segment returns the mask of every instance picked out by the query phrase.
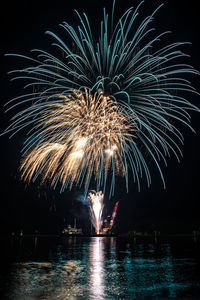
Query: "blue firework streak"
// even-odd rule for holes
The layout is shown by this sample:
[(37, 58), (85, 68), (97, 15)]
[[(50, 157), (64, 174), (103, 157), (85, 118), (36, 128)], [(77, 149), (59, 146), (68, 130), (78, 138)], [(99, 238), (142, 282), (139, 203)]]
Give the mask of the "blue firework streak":
[[(29, 88), (29, 92), (8, 102), (9, 108), (6, 110), (15, 109), (19, 105), (30, 103), (29, 107), (21, 111), (14, 116), (11, 125), (4, 131), (12, 136), (25, 127), (30, 128), (23, 150), (23, 157), (27, 157), (32, 149), (37, 149), (41, 152), (40, 145), (47, 143), (60, 143), (60, 134), (72, 134), (70, 126), (59, 128), (59, 133), (52, 129), (52, 122), (56, 122), (52, 115), (52, 109), (61, 102), (61, 98), (70, 96), (73, 91), (80, 92), (83, 96), (88, 93), (99, 96), (94, 99), (108, 98), (119, 107), (122, 114), (126, 115), (129, 123), (134, 123), (134, 137), (130, 134), (127, 143), (120, 136), (119, 141), (120, 147), (117, 160), (121, 160), (121, 167), (125, 176), (126, 186), (128, 192), (128, 170), (130, 170), (140, 190), (140, 178), (146, 177), (148, 186), (152, 183), (147, 160), (153, 160), (165, 185), (161, 167), (161, 161), (166, 164), (166, 157), (173, 153), (178, 160), (182, 153), (179, 145), (183, 142), (183, 137), (179, 129), (173, 124), (180, 122), (193, 130), (190, 124), (190, 116), (188, 111), (199, 110), (184, 97), (191, 93), (198, 94), (184, 75), (199, 74), (192, 66), (184, 63), (183, 59), (188, 56), (178, 49), (188, 43), (180, 42), (169, 44), (159, 49), (159, 40), (170, 32), (166, 32), (156, 35), (150, 25), (156, 13), (162, 5), (157, 8), (151, 15), (146, 17), (138, 25), (138, 17), (143, 1), (135, 9), (129, 8), (114, 26), (114, 14), (115, 2), (114, 0), (111, 17), (104, 11), (103, 19), (100, 23), (100, 37), (93, 35), (89, 20), (84, 12), (82, 16), (76, 11), (80, 24), (77, 29), (64, 22), (61, 26), (67, 35), (66, 41), (71, 40), (72, 47), (52, 32), (46, 31), (56, 41), (52, 44), (61, 51), (60, 58), (48, 52), (36, 49), (32, 50), (35, 54), (35, 58), (14, 54), (14, 56), (28, 60), (33, 66), (9, 72), (16, 74), (13, 79), (24, 79), (30, 81), (24, 88)], [(86, 187), (87, 191), (95, 168), (102, 174), (95, 177), (98, 191), (103, 185), (105, 191), (107, 176), (110, 170), (112, 171), (110, 192), (114, 194), (114, 185), (116, 164), (112, 162), (105, 167), (105, 158), (99, 151), (101, 168), (92, 166), (88, 169), (89, 175), (80, 168), (80, 164), (76, 168), (77, 178), (72, 182), (81, 185), (86, 177)], [(55, 156), (48, 153), (35, 172), (27, 171), (34, 179), (41, 173), (51, 166), (52, 161)], [(57, 176), (54, 180), (54, 187), (62, 175), (58, 173), (62, 169), (57, 169)], [(108, 147), (114, 147), (105, 140), (103, 144), (102, 152)], [(69, 186), (69, 177), (62, 184), (62, 190)], [(67, 149), (72, 147), (70, 138), (64, 142)], [(48, 120), (48, 111), (50, 120), (44, 130), (44, 115)], [(48, 136), (44, 135), (48, 130)], [(85, 114), (81, 123), (85, 119)], [(76, 126), (80, 124), (80, 119)]]

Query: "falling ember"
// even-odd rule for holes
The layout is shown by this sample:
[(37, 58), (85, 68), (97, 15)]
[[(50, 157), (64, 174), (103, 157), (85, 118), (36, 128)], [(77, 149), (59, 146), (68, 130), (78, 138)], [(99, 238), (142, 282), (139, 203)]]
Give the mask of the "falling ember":
[(103, 207), (103, 199), (104, 195), (101, 191), (97, 192), (95, 191), (91, 191), (88, 195), (88, 199), (89, 199), (91, 204), (92, 220), (93, 226), (95, 227), (96, 233), (97, 234), (101, 233), (100, 232), (101, 222), (101, 218)]

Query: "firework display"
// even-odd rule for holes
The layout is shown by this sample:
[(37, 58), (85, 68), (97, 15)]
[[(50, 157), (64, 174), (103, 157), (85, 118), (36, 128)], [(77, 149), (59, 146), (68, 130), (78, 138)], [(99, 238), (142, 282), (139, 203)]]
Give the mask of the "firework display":
[(61, 181), (61, 191), (74, 185), (84, 186), (86, 193), (90, 187), (91, 180), (95, 180), (97, 192), (102, 188), (104, 193), (109, 176), (110, 190), (110, 196), (114, 194), (115, 184), (115, 177), (119, 175), (125, 178), (126, 188), (128, 192), (129, 172), (140, 190), (140, 178), (146, 178), (148, 187), (152, 183), (148, 161), (154, 162), (165, 186), (161, 165), (166, 163), (166, 156), (174, 154), (177, 159), (182, 155), (180, 146), (183, 141), (183, 135), (175, 124), (179, 122), (191, 129), (189, 111), (199, 110), (188, 101), (188, 95), (197, 93), (185, 76), (189, 74), (199, 74), (196, 70), (184, 61), (188, 57), (179, 48), (187, 43), (180, 42), (159, 46), (159, 42), (168, 32), (156, 35), (150, 25), (159, 7), (150, 15), (141, 19), (139, 14), (143, 1), (135, 8), (128, 9), (116, 23), (114, 19), (115, 0), (110, 18), (105, 9), (103, 19), (100, 23), (100, 33), (98, 37), (92, 30), (86, 14), (81, 15), (77, 12), (80, 23), (77, 29), (65, 22), (61, 25), (67, 35), (66, 42), (51, 32), (47, 32), (55, 41), (53, 45), (57, 47), (57, 55), (41, 50), (33, 50), (37, 57), (33, 58), (22, 55), (13, 55), (19, 58), (26, 59), (31, 65), (19, 70), (11, 71), (15, 79), (21, 79), (29, 81), (25, 87), (30, 90), (26, 93), (7, 102), (8, 110), (23, 107), (13, 118), (11, 125), (4, 131), (12, 136), (20, 130), (27, 128), (28, 134), (23, 150), (21, 168), (22, 178), (29, 181), (34, 180), (41, 174), (42, 182), (48, 180), (54, 187)]
[(101, 217), (103, 209), (103, 200), (104, 196), (102, 192), (103, 191), (95, 192), (97, 191), (92, 191), (88, 194), (88, 198), (90, 202), (91, 206), (91, 213), (92, 217), (91, 219), (96, 232), (96, 234), (98, 234), (100, 233), (101, 225)]

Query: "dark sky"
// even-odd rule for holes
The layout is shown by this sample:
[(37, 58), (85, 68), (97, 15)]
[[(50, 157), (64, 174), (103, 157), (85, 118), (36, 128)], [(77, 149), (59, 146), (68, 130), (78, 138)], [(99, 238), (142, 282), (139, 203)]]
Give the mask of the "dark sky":
[[(198, 113), (192, 113), (192, 124), (197, 133), (196, 135), (184, 127), (185, 144), (183, 150), (184, 156), (179, 164), (175, 159), (168, 159), (168, 168), (163, 170), (168, 188), (164, 191), (158, 173), (152, 164), (151, 168), (153, 183), (149, 190), (142, 181), (142, 190), (139, 194), (134, 184), (130, 183), (130, 190), (127, 195), (122, 182), (118, 180), (115, 197), (109, 201), (106, 195), (105, 204), (108, 214), (118, 198), (120, 202), (117, 219), (117, 228), (123, 231), (135, 228), (146, 230), (157, 228), (162, 230), (187, 231), (200, 227), (199, 214), (199, 156), (200, 150)], [(23, 93), (21, 82), (9, 82), (10, 77), (6, 73), (13, 69), (23, 67), (23, 61), (2, 56), (6, 53), (14, 53), (29, 54), (29, 50), (36, 48), (48, 50), (52, 39), (43, 33), (48, 29), (60, 35), (61, 31), (58, 24), (65, 20), (75, 26), (77, 19), (72, 9), (84, 10), (91, 19), (94, 29), (102, 13), (102, 7), (111, 8), (112, 0), (94, 1), (71, 0), (65, 1), (43, 1), (33, 0), (25, 1), (20, 1), (5, 1), (5, 7), (2, 3), (0, 20), (1, 24), (1, 103), (0, 107), (1, 123), (1, 132), (8, 124), (12, 113), (3, 114), (3, 105), (16, 95)], [(36, 229), (42, 232), (55, 232), (62, 227), (64, 216), (67, 222), (72, 222), (74, 215), (78, 219), (78, 224), (87, 230), (89, 227), (87, 206), (82, 205), (77, 199), (81, 198), (81, 191), (75, 190), (59, 195), (59, 190), (53, 191), (49, 187), (38, 188), (38, 183), (32, 184), (29, 188), (19, 181), (19, 175), (17, 171), (19, 165), (21, 148), (24, 138), (23, 134), (20, 134), (10, 140), (5, 136), (1, 137), (1, 188), (0, 213), (1, 223), (0, 232), (18, 231), (22, 228), (27, 232), (32, 232)], [(200, 24), (198, 5), (198, 0), (184, 1), (174, 0), (172, 1), (163, 1), (165, 5), (158, 14), (154, 23), (159, 33), (170, 29), (173, 33), (169, 41), (189, 41), (193, 44), (183, 49), (191, 56), (191, 64), (200, 71), (200, 61), (199, 56), (200, 42), (199, 38)], [(139, 1), (117, 0), (116, 15), (121, 15), (125, 10)], [(140, 13), (146, 15), (159, 5), (161, 1), (147, 0)], [(200, 96), (193, 96), (192, 101), (195, 105), (199, 105)], [(194, 86), (199, 90), (199, 78), (192, 78)]]

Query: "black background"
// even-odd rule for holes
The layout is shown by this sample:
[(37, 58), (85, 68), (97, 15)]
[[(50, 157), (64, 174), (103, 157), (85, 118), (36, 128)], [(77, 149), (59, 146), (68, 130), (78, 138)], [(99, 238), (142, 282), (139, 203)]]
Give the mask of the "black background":
[[(122, 179), (118, 179), (115, 195), (110, 201), (105, 195), (105, 214), (110, 213), (116, 201), (120, 200), (116, 224), (117, 229), (122, 232), (132, 229), (149, 230), (158, 229), (162, 231), (187, 232), (200, 228), (199, 211), (199, 128), (198, 113), (192, 113), (192, 124), (197, 134), (195, 135), (186, 128), (182, 129), (185, 139), (183, 150), (184, 156), (179, 164), (174, 158), (168, 159), (168, 168), (163, 169), (167, 187), (164, 191), (158, 172), (151, 166), (153, 184), (149, 190), (142, 180), (142, 191), (138, 193), (136, 185), (130, 182), (130, 189), (127, 195)], [(43, 33), (48, 29), (59, 35), (64, 34), (58, 24), (65, 20), (76, 27), (78, 19), (72, 9), (77, 9), (81, 12), (85, 11), (91, 21), (94, 32), (98, 26), (98, 20), (103, 16), (102, 7), (107, 7), (108, 11), (112, 6), (112, 0), (94, 1), (81, 1), (75, 0), (71, 1), (19, 1), (1, 1), (1, 33), (0, 37), (1, 41), (1, 77), (0, 112), (1, 132), (8, 126), (12, 113), (4, 113), (4, 104), (12, 98), (23, 93), (21, 81), (11, 82), (7, 72), (13, 69), (23, 67), (24, 61), (9, 57), (4, 57), (4, 53), (17, 53), (29, 55), (31, 49), (36, 48), (50, 51), (51, 38)], [(78, 190), (67, 191), (60, 195), (58, 189), (54, 191), (47, 187), (39, 188), (38, 182), (27, 187), (19, 179), (18, 168), (20, 160), (20, 152), (24, 137), (21, 132), (10, 140), (8, 135), (0, 137), (1, 147), (0, 163), (1, 169), (1, 189), (0, 212), (1, 224), (0, 229), (1, 233), (24, 230), (24, 232), (58, 232), (63, 225), (64, 219), (66, 223), (71, 223), (76, 216), (78, 224), (86, 231), (90, 230), (89, 214), (88, 207), (82, 204), (82, 191)], [(167, 43), (175, 41), (189, 41), (193, 44), (183, 48), (191, 57), (188, 62), (200, 71), (200, 63), (199, 54), (200, 44), (199, 35), (200, 25), (198, 5), (198, 1), (174, 1), (164, 1), (164, 7), (160, 9), (153, 24), (157, 28), (157, 32), (171, 30), (173, 33), (163, 41)], [(140, 10), (141, 18), (152, 12), (162, 1), (147, 0)], [(116, 4), (116, 17), (121, 15), (126, 9), (133, 5), (135, 6), (139, 1), (118, 0)], [(199, 106), (200, 96), (193, 96), (190, 101)], [(192, 78), (193, 85), (199, 90), (199, 77)]]

